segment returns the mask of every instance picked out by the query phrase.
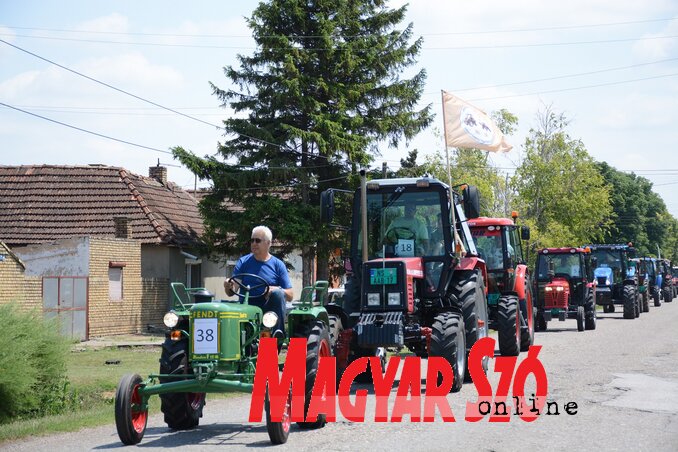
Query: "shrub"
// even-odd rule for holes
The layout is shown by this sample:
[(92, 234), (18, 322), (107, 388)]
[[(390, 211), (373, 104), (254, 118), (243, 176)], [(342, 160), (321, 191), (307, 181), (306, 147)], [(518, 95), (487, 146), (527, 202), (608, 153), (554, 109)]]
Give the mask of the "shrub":
[(55, 414), (71, 408), (76, 402), (75, 395), (71, 393), (66, 375), (66, 358), (69, 351), (69, 341), (60, 334), (58, 322), (44, 319), (40, 311), (22, 312), (16, 304), (0, 305), (0, 318), (3, 322), (3, 335), (4, 343), (0, 344), (0, 424), (20, 418), (42, 416), (48, 414)]

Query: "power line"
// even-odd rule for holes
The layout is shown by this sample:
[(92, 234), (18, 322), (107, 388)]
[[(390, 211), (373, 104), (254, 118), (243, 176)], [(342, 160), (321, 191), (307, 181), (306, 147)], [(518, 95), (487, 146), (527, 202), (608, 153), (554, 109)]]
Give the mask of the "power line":
[[(455, 46), (433, 47), (422, 46), (422, 50), (471, 50), (486, 49), (509, 48), (521, 48), (599, 44), (629, 42), (646, 40), (667, 39), (678, 38), (678, 35), (669, 35), (665, 36), (648, 36), (633, 38), (626, 38), (602, 40), (579, 41), (546, 43), (516, 44), (500, 44), (465, 46)], [(160, 43), (125, 41), (118, 41), (72, 38), (23, 35), (16, 34), (0, 33), (0, 36), (7, 36), (32, 39), (38, 39), (105, 44), (136, 45), (164, 47), (194, 48), (215, 49), (248, 50), (255, 50), (259, 47), (245, 46), (228, 46), (196, 44), (182, 44)], [(339, 43), (338, 47), (319, 47), (315, 48), (287, 46), (289, 47), (269, 47), (270, 50), (288, 50), (293, 49), (296, 51), (322, 51), (335, 50), (345, 43)]]
[[(624, 25), (628, 25), (657, 22), (663, 22), (677, 19), (678, 17), (670, 17), (666, 18), (657, 18), (627, 21), (589, 24), (581, 24), (558, 26), (496, 30), (481, 30), (429, 33), (423, 33), (422, 36), (486, 34), (524, 32), (545, 31), (586, 28), (593, 28)], [(214, 34), (187, 34), (165, 33), (123, 32), (118, 32), (94, 30), (79, 30), (46, 28), (13, 26), (4, 26), (7, 28), (22, 30), (75, 33), (87, 33), (92, 34), (115, 35), (144, 36), (173, 37), (204, 38), (248, 38), (252, 35)], [(323, 36), (315, 35), (284, 35), (290, 38), (320, 38)], [(360, 34), (362, 35), (344, 36), (348, 38), (366, 37), (372, 36), (372, 34)], [(279, 36), (277, 35), (263, 35), (268, 38)]]
[(75, 126), (49, 118), (0, 102), (0, 105), (23, 113), (37, 117), (44, 120), (48, 121), (73, 129), (90, 134), (107, 139), (118, 142), (141, 148), (172, 155), (172, 152), (167, 151), (147, 146), (116, 138), (96, 132)]

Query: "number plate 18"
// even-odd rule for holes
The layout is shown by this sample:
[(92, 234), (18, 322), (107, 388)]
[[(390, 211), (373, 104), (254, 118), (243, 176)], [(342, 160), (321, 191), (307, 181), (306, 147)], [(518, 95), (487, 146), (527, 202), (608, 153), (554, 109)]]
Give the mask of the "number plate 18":
[(209, 318), (207, 319), (194, 319), (193, 327), (193, 353), (198, 354), (218, 354), (218, 329), (218, 320), (215, 318)]

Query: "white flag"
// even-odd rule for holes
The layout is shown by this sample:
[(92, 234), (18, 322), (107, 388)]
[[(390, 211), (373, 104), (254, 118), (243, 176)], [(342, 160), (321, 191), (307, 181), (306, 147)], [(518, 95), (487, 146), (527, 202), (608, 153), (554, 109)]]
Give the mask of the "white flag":
[(495, 152), (509, 152), (513, 147), (507, 143), (503, 134), (489, 116), (481, 110), (453, 95), (442, 90), (443, 106), (443, 113), (445, 132), (445, 141), (446, 147), (467, 148), (475, 148)]

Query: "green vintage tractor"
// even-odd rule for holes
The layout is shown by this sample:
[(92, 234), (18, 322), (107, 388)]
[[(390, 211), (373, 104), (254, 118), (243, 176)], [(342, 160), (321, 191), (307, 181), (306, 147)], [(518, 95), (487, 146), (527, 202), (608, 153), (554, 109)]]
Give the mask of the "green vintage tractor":
[[(186, 430), (198, 426), (207, 393), (234, 392), (252, 392), (260, 339), (271, 336), (278, 319), (274, 311), (263, 312), (261, 308), (248, 303), (250, 291), (260, 290), (265, 296), (270, 288), (265, 280), (256, 275), (240, 274), (230, 278), (240, 288), (237, 301), (214, 301), (200, 289), (186, 289), (181, 283), (172, 283), (174, 306), (164, 317), (166, 339), (162, 347), (159, 372), (143, 379), (138, 375), (125, 375), (118, 384), (115, 400), (115, 415), (117, 431), (121, 441), (128, 445), (140, 443), (144, 435), (148, 416), (148, 401), (151, 396), (159, 394), (165, 422), (172, 430)], [(279, 351), (283, 342), (293, 337), (307, 338), (306, 379), (306, 394), (305, 407), (307, 411), (320, 356), (331, 356), (328, 314), (324, 307), (314, 304), (310, 296), (306, 296), (287, 314), (288, 338), (278, 337)], [(272, 422), (269, 411), (269, 400), (265, 402), (267, 431), (273, 444), (285, 443), (290, 432), (291, 399), (287, 401), (281, 422)], [(315, 422), (298, 424), (303, 428), (317, 428), (325, 425), (325, 416), (320, 414)], [(328, 283), (320, 280), (306, 294), (314, 292), (326, 295)], [(261, 282), (247, 287), (239, 282), (244, 276)]]

